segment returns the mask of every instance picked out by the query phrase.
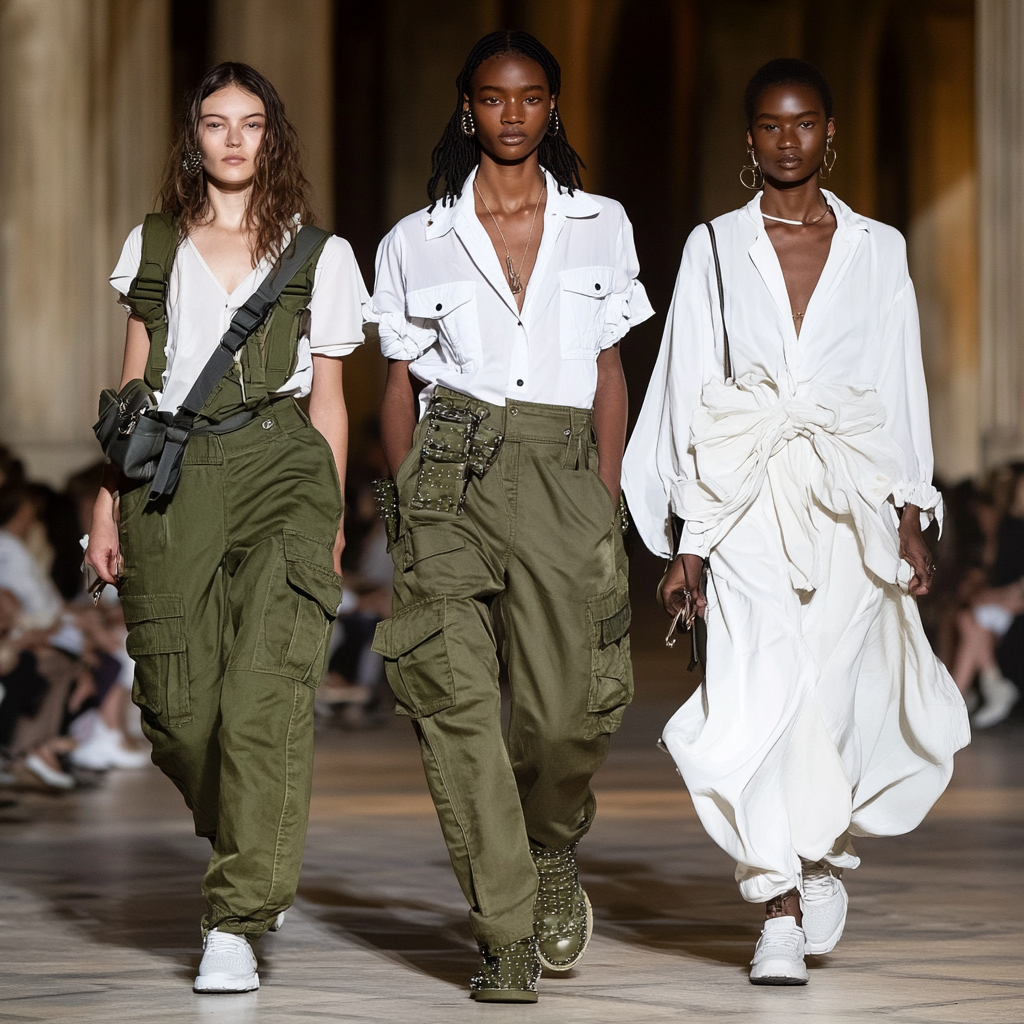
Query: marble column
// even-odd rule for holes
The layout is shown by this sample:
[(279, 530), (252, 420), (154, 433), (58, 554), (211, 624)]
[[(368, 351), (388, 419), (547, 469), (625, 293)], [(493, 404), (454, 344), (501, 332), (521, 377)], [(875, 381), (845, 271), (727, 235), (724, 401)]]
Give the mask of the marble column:
[(118, 379), (125, 330), (106, 280), (128, 230), (150, 209), (166, 153), (169, 93), (168, 0), (0, 0), (0, 182), (0, 439), (25, 459), (31, 476), (60, 485), (66, 475), (101, 456), (91, 432), (98, 392)]
[(215, 0), (213, 23), (213, 52), (215, 61), (232, 60), (251, 64), (271, 80), (283, 100), (288, 117), (298, 132), (304, 151), (304, 170), (313, 188), (313, 202), (321, 223), (329, 228), (333, 226), (334, 212), (333, 166), (334, 106), (333, 4), (329, 0), (224, 0)]
[(1017, 0), (976, 0), (976, 73), (980, 271), (980, 402), (983, 458), (986, 467), (1024, 458), (1024, 360), (1021, 351), (1024, 341), (1024, 122), (1024, 5)]

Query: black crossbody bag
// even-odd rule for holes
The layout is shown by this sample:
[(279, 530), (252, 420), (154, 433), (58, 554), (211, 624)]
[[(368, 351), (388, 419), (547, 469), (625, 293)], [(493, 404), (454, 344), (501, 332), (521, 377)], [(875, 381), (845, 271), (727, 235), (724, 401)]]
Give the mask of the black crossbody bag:
[[(707, 633), (705, 620), (696, 614), (696, 608), (685, 607), (675, 618), (666, 638), (666, 646), (675, 647), (675, 632), (689, 633), (691, 641), (691, 656), (688, 668), (692, 670), (699, 666), (703, 674), (706, 668)], [(726, 382), (732, 379), (732, 365), (729, 339), (725, 316), (724, 288), (715, 232), (711, 222), (706, 222), (705, 226), (709, 232), (716, 275), (723, 334), (723, 357), (724, 375)], [(669, 518), (673, 553), (678, 551), (683, 529), (683, 520), (670, 511)], [(710, 573), (709, 560), (705, 558), (702, 565), (700, 585), (702, 591), (706, 596), (708, 579)], [(658, 586), (658, 601), (662, 604), (662, 588), (668, 569)], [(675, 556), (668, 561), (670, 567)]]
[(327, 232), (315, 227), (303, 225), (259, 288), (236, 312), (227, 330), (177, 412), (158, 412), (155, 394), (143, 379), (130, 380), (118, 393), (106, 388), (99, 398), (99, 419), (93, 430), (109, 462), (117, 466), (126, 478), (139, 482), (152, 481), (148, 501), (171, 497), (176, 489), (187, 444), (192, 432), (226, 433), (239, 428), (254, 418), (255, 412), (244, 411), (214, 426), (194, 428), (195, 419), (219, 383), (234, 365), (235, 357), (255, 330), (263, 323), (277, 299)]

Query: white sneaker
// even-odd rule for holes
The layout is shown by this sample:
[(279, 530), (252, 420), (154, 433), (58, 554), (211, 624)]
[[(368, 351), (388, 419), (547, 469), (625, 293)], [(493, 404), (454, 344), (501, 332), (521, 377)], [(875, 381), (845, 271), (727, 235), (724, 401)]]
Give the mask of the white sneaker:
[(749, 978), (752, 984), (767, 985), (802, 985), (807, 983), (808, 975), (804, 960), (805, 936), (802, 928), (796, 924), (795, 918), (787, 916), (767, 919), (756, 947)]
[(142, 751), (131, 751), (123, 746), (121, 732), (97, 720), (94, 724), (90, 734), (69, 754), (71, 762), (79, 767), (96, 771), (104, 771), (114, 768), (140, 768), (152, 763), (149, 753)]
[(281, 911), (277, 916), (272, 924), (269, 926), (268, 931), (273, 932), (278, 932), (282, 930), (285, 918), (286, 911)]
[(802, 925), (805, 936), (805, 954), (822, 955), (832, 951), (842, 936), (847, 916), (848, 896), (840, 878), (841, 870), (834, 874), (828, 862), (812, 862), (804, 860), (803, 865), (803, 877), (801, 891)]
[(981, 673), (979, 677), (979, 687), (982, 697), (982, 705), (971, 718), (971, 723), (975, 728), (984, 729), (995, 725), (1007, 718), (1020, 696), (1018, 688), (997, 670), (990, 670)]
[(256, 959), (251, 947), (244, 936), (223, 932), (215, 928), (208, 933), (204, 942), (204, 953), (193, 988), (194, 992), (215, 993), (249, 992), (259, 988)]
[(24, 766), (47, 785), (55, 789), (68, 790), (74, 789), (76, 785), (75, 778), (64, 772), (53, 769), (38, 754), (31, 754), (25, 759)]

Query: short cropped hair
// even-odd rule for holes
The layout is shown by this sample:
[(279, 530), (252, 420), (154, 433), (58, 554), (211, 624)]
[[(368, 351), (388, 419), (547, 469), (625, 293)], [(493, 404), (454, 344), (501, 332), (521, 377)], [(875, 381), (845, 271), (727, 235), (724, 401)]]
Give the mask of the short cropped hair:
[(767, 63), (757, 70), (748, 83), (745, 93), (745, 110), (748, 126), (752, 125), (757, 113), (756, 107), (760, 96), (766, 88), (778, 85), (805, 85), (815, 90), (819, 95), (827, 118), (833, 117), (833, 101), (831, 89), (821, 72), (809, 62), (796, 58), (777, 58)]

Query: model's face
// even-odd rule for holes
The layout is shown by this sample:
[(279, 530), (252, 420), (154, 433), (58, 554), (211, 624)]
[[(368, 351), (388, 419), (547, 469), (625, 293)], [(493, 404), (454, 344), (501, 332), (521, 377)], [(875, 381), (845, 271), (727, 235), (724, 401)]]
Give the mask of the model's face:
[(209, 179), (226, 186), (243, 186), (250, 183), (255, 173), (255, 158), (265, 132), (266, 117), (263, 103), (257, 97), (235, 85), (229, 85), (211, 94), (202, 102), (199, 129), (199, 139), (204, 171)]
[(835, 132), (834, 120), (826, 117), (821, 98), (814, 88), (803, 85), (774, 85), (763, 90), (758, 99), (753, 122), (747, 134), (747, 144), (753, 146), (756, 159), (765, 177), (779, 184), (790, 185), (803, 181), (818, 172), (824, 158), (827, 141)]
[(533, 153), (543, 141), (557, 97), (552, 95), (544, 71), (536, 61), (520, 56), (497, 56), (482, 63), (472, 78), (469, 95), (465, 97), (464, 108), (472, 111), (477, 137), (484, 152), (499, 162), (518, 162)]

